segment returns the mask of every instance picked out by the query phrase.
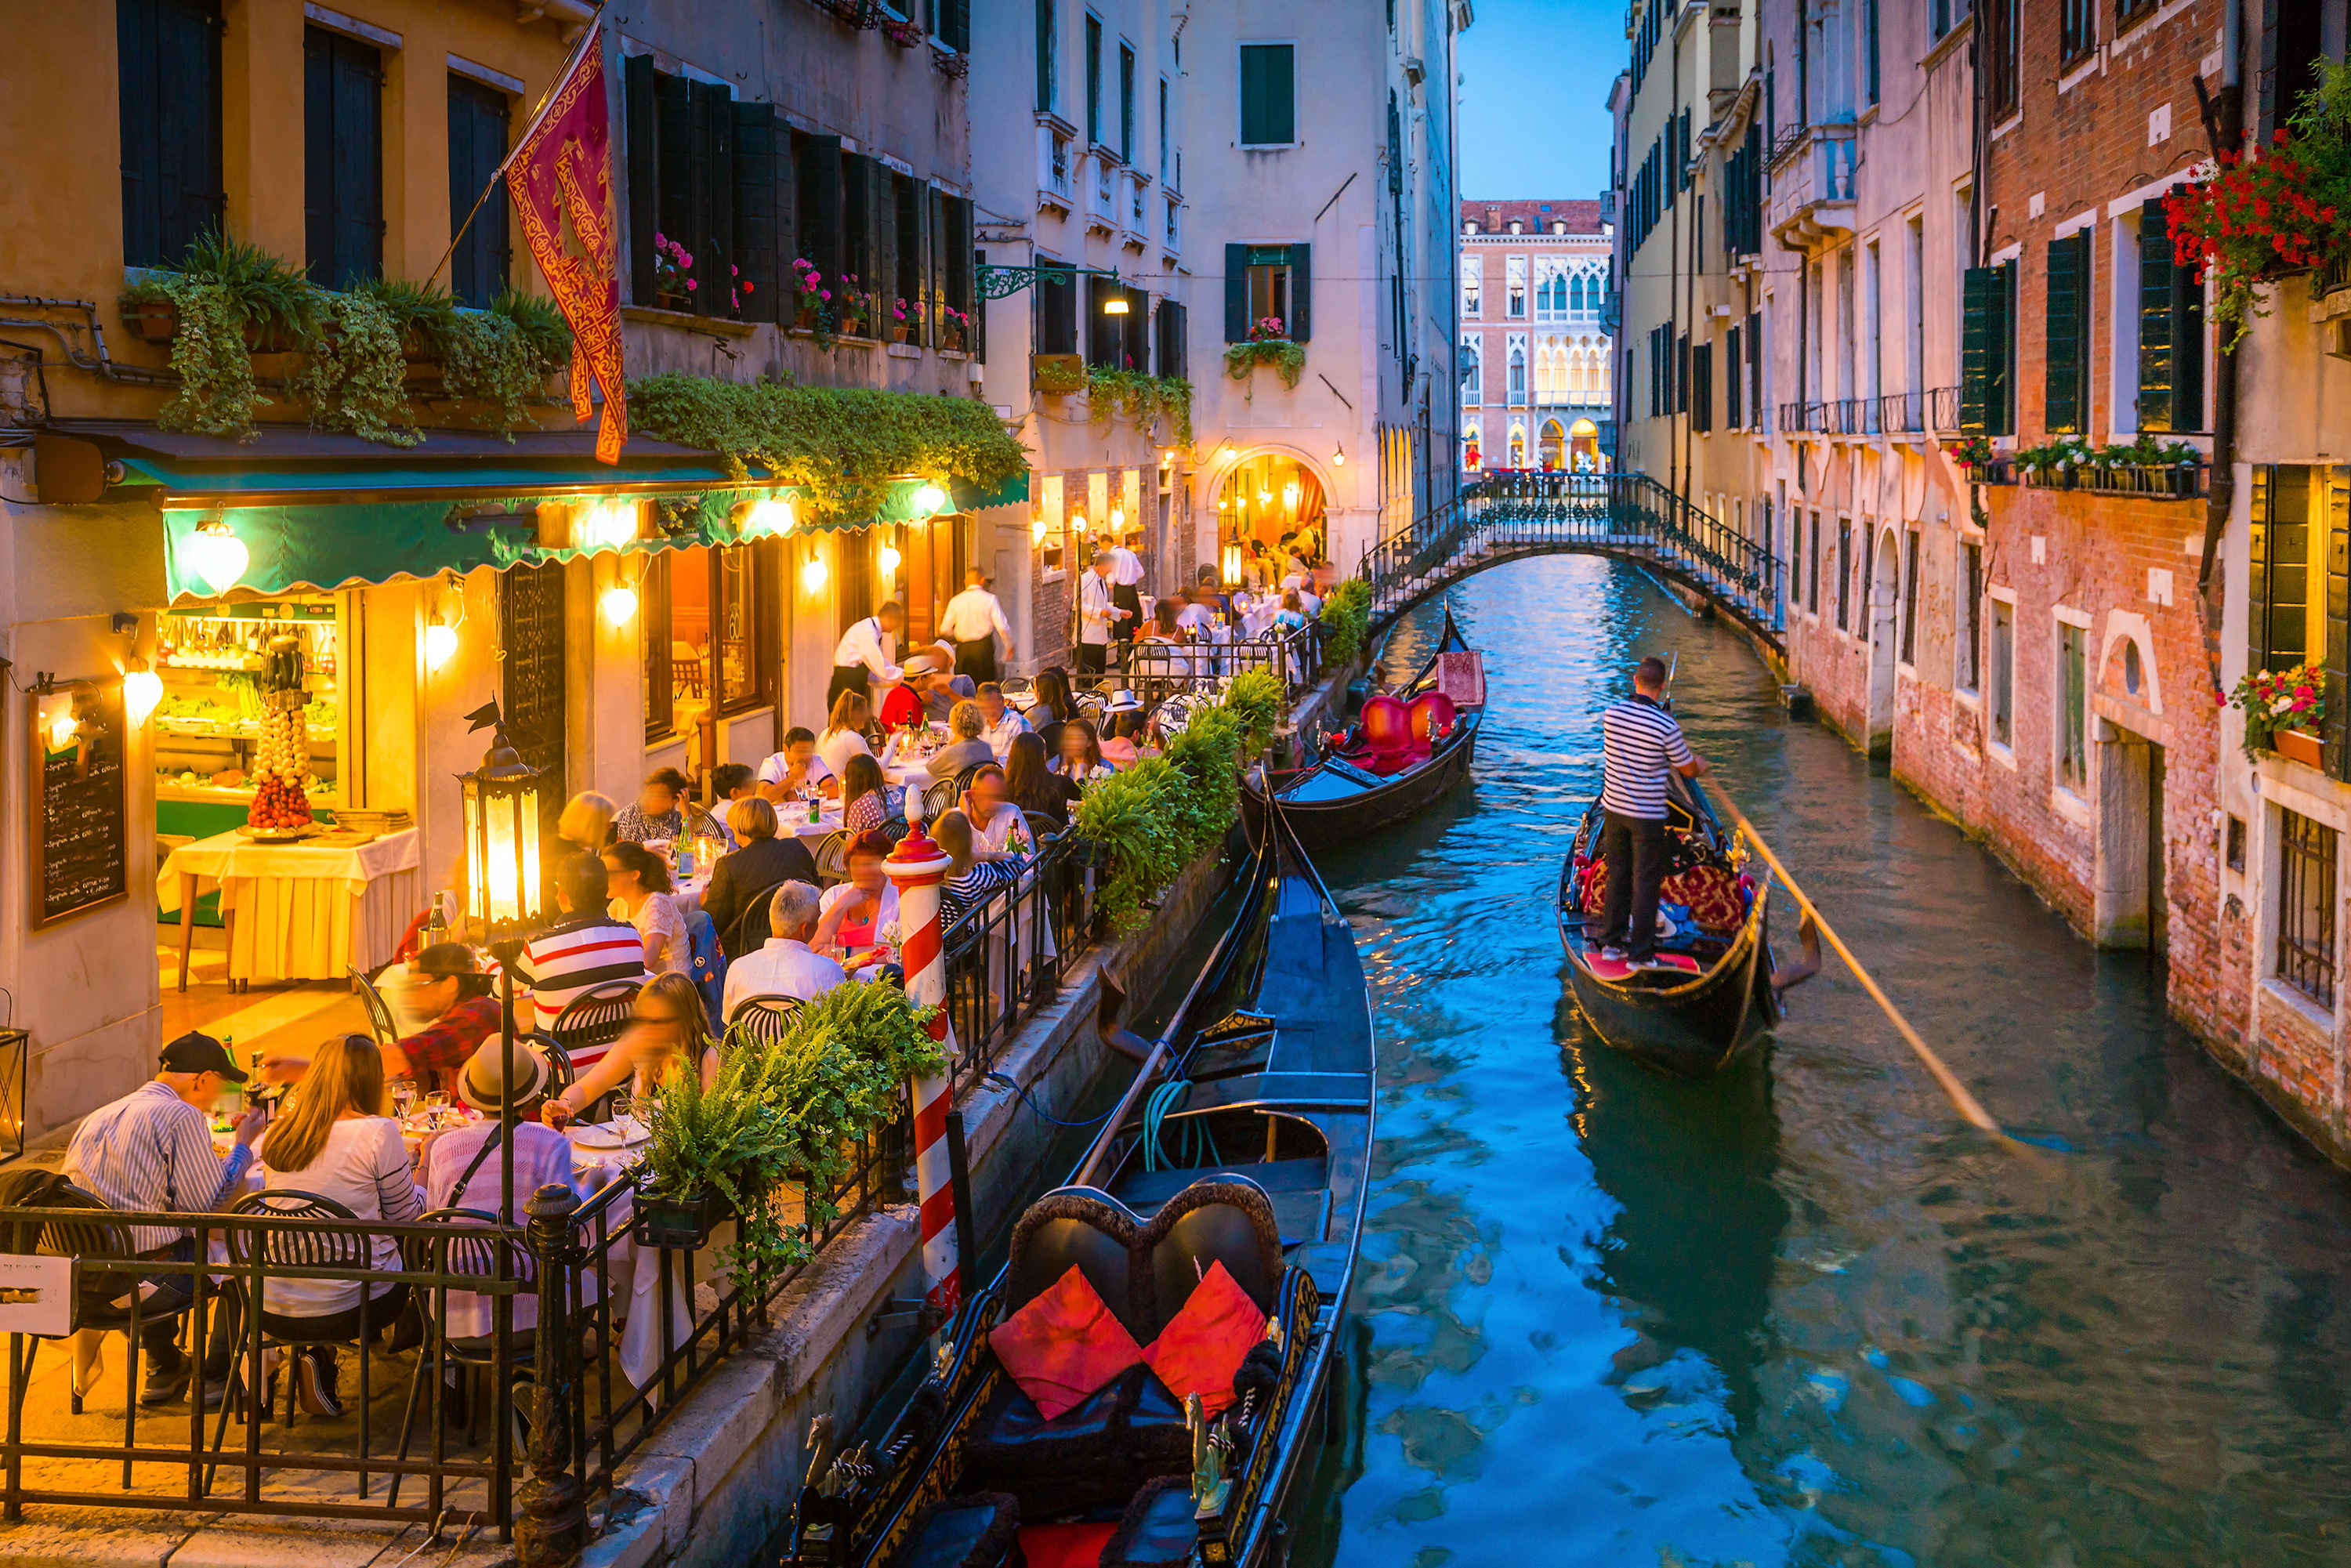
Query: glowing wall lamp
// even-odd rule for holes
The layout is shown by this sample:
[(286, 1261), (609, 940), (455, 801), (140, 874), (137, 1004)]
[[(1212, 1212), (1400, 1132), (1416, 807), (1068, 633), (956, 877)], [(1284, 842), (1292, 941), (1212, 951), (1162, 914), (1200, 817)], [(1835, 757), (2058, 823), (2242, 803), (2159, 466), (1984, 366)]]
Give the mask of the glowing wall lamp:
[(1131, 313), (1129, 302), (1123, 294), (1113, 294), (1102, 304), (1102, 310), (1104, 315), (1122, 316)]
[(1040, 515), (1033, 517), (1031, 527), (1032, 543), (1040, 547), (1046, 538), (1049, 525), (1043, 516)]
[(123, 695), (127, 719), (132, 728), (143, 726), (163, 695), (163, 687), (159, 674), (151, 669), (146, 659), (134, 656), (128, 661), (123, 681)]
[(1124, 515), (1122, 507), (1113, 507), (1110, 517), (1110, 530), (1114, 535), (1123, 534), (1124, 526)]
[(1238, 584), (1243, 579), (1242, 549), (1238, 540), (1229, 540), (1223, 547), (1221, 570), (1224, 585), (1228, 588)]
[(813, 593), (822, 589), (828, 578), (827, 569), (821, 556), (812, 553), (801, 569), (800, 579), (805, 591)]
[(1088, 526), (1086, 519), (1081, 513), (1075, 513), (1071, 516), (1070, 526), (1072, 532), (1081, 535), (1086, 532)]
[(458, 637), (456, 628), (464, 620), (463, 585), (453, 576), (448, 578), (435, 590), (429, 621), (423, 634), (423, 646), (427, 674), (436, 673), (458, 649)]
[(599, 598), (600, 609), (609, 624), (617, 630), (625, 627), (634, 616), (639, 607), (639, 595), (630, 580), (625, 559), (617, 568), (613, 582)]
[(579, 547), (590, 551), (601, 549), (622, 549), (637, 539), (639, 528), (638, 504), (632, 500), (592, 504), (580, 516), (576, 526), (576, 538)]
[(426, 627), (423, 637), (423, 653), (428, 673), (436, 673), (457, 650), (458, 637), (455, 627), (434, 622)]
[(791, 531), (796, 526), (797, 519), (794, 503), (790, 498), (771, 497), (755, 503), (750, 508), (741, 532), (745, 538), (779, 537)]
[(926, 483), (915, 492), (912, 503), (915, 510), (926, 517), (936, 514), (947, 507), (948, 495), (935, 483)]
[(893, 547), (884, 544), (878, 551), (877, 562), (884, 579), (894, 579), (903, 559), (901, 552)]
[(1334, 447), (1332, 462), (1334, 467), (1345, 465), (1346, 456), (1342, 444)]
[(190, 558), (198, 574), (216, 596), (225, 594), (238, 583), (249, 564), (249, 550), (223, 517), (214, 517), (199, 524), (189, 543)]

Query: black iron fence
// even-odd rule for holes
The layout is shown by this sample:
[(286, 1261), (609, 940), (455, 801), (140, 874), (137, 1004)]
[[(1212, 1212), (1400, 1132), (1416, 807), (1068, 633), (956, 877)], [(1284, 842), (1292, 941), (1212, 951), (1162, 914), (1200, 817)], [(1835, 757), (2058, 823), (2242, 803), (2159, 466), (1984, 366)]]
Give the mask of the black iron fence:
[(1130, 649), (1125, 677), (1147, 712), (1169, 696), (1180, 695), (1218, 692), (1232, 676), (1252, 670), (1270, 671), (1281, 680), (1286, 705), (1313, 688), (1325, 674), (1322, 658), (1322, 627), (1311, 621), (1294, 628), (1269, 627), (1257, 636), (1236, 635), (1229, 641), (1206, 641), (1185, 643), (1138, 642)]
[(1072, 833), (1056, 833), (1041, 838), (1032, 865), (1018, 883), (1005, 883), (960, 913), (944, 932), (949, 1019), (960, 1054), (956, 1066), (958, 1089), (995, 1071), (1000, 1054), (1037, 1009), (1055, 998), (1068, 963), (1081, 950), (1092, 923), (1092, 872), (1086, 845)]

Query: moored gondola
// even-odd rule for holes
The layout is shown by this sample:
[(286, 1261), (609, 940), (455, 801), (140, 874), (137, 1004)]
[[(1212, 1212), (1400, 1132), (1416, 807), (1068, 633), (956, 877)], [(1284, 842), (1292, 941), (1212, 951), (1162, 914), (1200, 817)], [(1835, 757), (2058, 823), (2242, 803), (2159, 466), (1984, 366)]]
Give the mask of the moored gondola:
[(786, 1563), (883, 1568), (1053, 1563), (1266, 1564), (1301, 1508), (1363, 1226), (1373, 1125), (1374, 1055), (1366, 983), (1350, 929), (1276, 809), (1218, 905), (1224, 933), (1156, 1042), (1140, 1042), (1111, 1027), (1112, 996), (1100, 1028), (1112, 1044), (1146, 1049), (1145, 1063), (1066, 1184), (1037, 1199), (1015, 1224), (1006, 1267), (946, 1327), (935, 1370), (877, 1441), (840, 1461), (813, 1463)]
[(1660, 1070), (1689, 1077), (1711, 1073), (1761, 1038), (1779, 1019), (1768, 936), (1769, 874), (1752, 875), (1744, 851), (1724, 829), (1708, 803), (1677, 774), (1668, 779), (1667, 865), (1656, 954), (1668, 967), (1635, 970), (1601, 956), (1595, 941), (1603, 917), (1606, 869), (1600, 847), (1604, 815), (1597, 800), (1587, 809), (1562, 868), (1557, 894), (1560, 932), (1568, 956), (1571, 986), (1580, 1009), (1603, 1041)]
[(1425, 809), (1468, 775), (1482, 716), (1482, 679), (1471, 663), (1469, 685), (1446, 679), (1471, 651), (1448, 612), (1439, 643), (1414, 678), (1396, 692), (1369, 696), (1352, 730), (1310, 767), (1273, 772), (1262, 786), (1254, 778), (1244, 785), (1243, 808), (1255, 831), (1269, 787), (1301, 843), (1311, 851), (1374, 831)]

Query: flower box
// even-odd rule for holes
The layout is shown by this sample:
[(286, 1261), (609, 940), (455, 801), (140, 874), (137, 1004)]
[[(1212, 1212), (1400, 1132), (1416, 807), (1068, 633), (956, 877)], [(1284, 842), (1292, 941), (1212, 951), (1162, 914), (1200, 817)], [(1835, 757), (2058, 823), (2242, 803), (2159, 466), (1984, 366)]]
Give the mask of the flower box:
[(2323, 766), (2322, 742), (2319, 736), (2302, 730), (2282, 729), (2272, 732), (2270, 738), (2273, 746), (2280, 756), (2315, 768)]
[(683, 1250), (695, 1250), (705, 1245), (716, 1226), (727, 1217), (726, 1202), (716, 1188), (707, 1188), (681, 1198), (655, 1191), (641, 1192), (636, 1200), (634, 1239), (641, 1247)]
[(1033, 383), (1040, 392), (1050, 393), (1070, 393), (1081, 390), (1086, 382), (1086, 368), (1082, 357), (1075, 353), (1036, 353), (1031, 356)]
[(939, 335), (939, 347), (944, 350), (960, 351), (965, 348), (965, 331), (962, 327), (950, 323), (941, 325)]
[[(179, 336), (180, 307), (173, 299), (121, 300), (118, 309), (133, 340), (154, 344), (170, 344)], [(298, 337), (278, 323), (263, 326), (247, 322), (242, 332), (248, 353), (275, 354), (298, 351), (301, 345)]]

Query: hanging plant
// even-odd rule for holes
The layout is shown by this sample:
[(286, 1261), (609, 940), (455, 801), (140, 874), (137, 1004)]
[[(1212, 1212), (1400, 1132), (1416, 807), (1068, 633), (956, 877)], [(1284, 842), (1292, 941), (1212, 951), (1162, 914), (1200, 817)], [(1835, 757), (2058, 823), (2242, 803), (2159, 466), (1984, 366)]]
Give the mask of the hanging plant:
[[(510, 443), (516, 427), (537, 423), (525, 405), (542, 392), (548, 378), (561, 361), (549, 355), (547, 342), (509, 313), (494, 308), (488, 311), (456, 310), (435, 338), (447, 391), (456, 399), (486, 404), (491, 412), (484, 422), (493, 421)], [(562, 359), (569, 358), (568, 331)]]
[(312, 329), (315, 290), (297, 267), (256, 246), (234, 241), (218, 230), (208, 230), (192, 241), (175, 271), (152, 273), (120, 295), (120, 305), (125, 319), (141, 326), (141, 315), (163, 328), (141, 332), (152, 340), (168, 334), (172, 343), (171, 368), (180, 380), (179, 389), (157, 414), (161, 428), (250, 440), (254, 410), (267, 404), (253, 371), (251, 355), (300, 342)]
[(403, 447), (415, 445), (423, 437), (413, 423), (404, 382), (403, 326), (415, 320), (413, 286), (396, 286), (410, 290), (409, 294), (363, 287), (343, 294), (320, 294), (321, 321), (307, 347), (308, 363), (294, 385), (309, 408), (314, 427), (350, 432), (370, 440)]
[(1306, 354), (1301, 344), (1281, 337), (1254, 337), (1228, 346), (1223, 356), (1228, 374), (1234, 380), (1245, 380), (1258, 364), (1273, 364), (1287, 388), (1295, 389), (1301, 378)]
[(1117, 413), (1127, 413), (1147, 433), (1163, 413), (1170, 418), (1174, 444), (1188, 446), (1192, 440), (1192, 385), (1182, 378), (1155, 376), (1134, 371), (1096, 369), (1086, 371), (1083, 385), (1089, 398), (1093, 423), (1106, 426)]
[(1072, 353), (1033, 356), (1034, 382), (1039, 391), (1053, 394), (1068, 394), (1084, 390), (1088, 384), (1089, 373), (1081, 357)]

